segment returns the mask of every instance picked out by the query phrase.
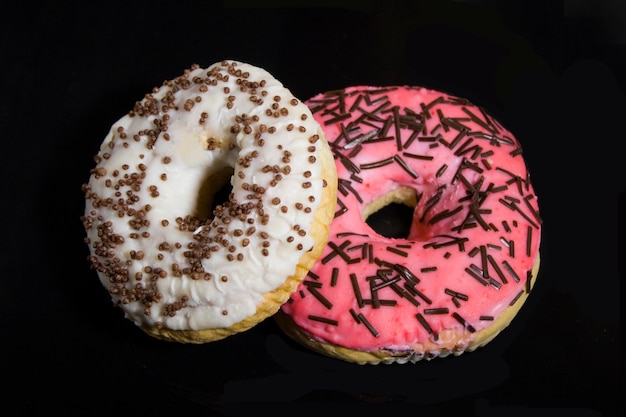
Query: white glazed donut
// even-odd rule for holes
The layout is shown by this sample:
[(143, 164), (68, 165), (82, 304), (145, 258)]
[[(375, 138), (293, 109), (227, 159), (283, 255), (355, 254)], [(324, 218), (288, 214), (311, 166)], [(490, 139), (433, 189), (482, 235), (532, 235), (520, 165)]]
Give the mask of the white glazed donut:
[[(83, 220), (90, 252), (89, 261), (101, 281), (125, 316), (150, 335), (160, 339), (193, 343), (214, 341), (248, 329), (277, 311), (295, 289), (320, 255), (326, 242), (336, 200), (336, 168), (323, 132), (306, 105), (264, 69), (236, 61), (224, 61), (203, 69), (196, 65), (177, 78), (166, 82), (135, 104), (134, 109), (115, 123), (101, 145), (88, 181), (83, 187), (86, 203)], [(232, 189), (227, 201), (214, 203), (214, 195), (229, 182)]]

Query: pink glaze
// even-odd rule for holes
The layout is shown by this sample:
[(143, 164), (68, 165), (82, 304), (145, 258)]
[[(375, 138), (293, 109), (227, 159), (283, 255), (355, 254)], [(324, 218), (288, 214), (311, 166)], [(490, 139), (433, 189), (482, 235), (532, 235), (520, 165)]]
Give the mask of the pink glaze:
[[(530, 292), (529, 278), (539, 250), (541, 226), (537, 202), (522, 155), (520, 144), (510, 132), (481, 109), (466, 100), (423, 88), (399, 87), (365, 87), (361, 86), (320, 94), (308, 100), (307, 104), (324, 130), (335, 156), (339, 181), (337, 210), (331, 226), (329, 242), (322, 256), (289, 301), (281, 308), (303, 329), (318, 340), (358, 350), (392, 349), (405, 350), (428, 341), (443, 344), (442, 330), (465, 327), (472, 333), (488, 326), (524, 292)], [(411, 231), (407, 239), (386, 238), (376, 233), (361, 217), (364, 207), (377, 198), (400, 186), (415, 190), (417, 199)], [(383, 167), (373, 167), (379, 161), (387, 161)]]

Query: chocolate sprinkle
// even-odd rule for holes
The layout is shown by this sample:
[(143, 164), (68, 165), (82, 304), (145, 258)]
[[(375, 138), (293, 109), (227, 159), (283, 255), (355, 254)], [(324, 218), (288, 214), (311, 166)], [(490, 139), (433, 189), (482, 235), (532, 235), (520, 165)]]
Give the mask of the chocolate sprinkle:
[(336, 320), (318, 316), (312, 315), (310, 315), (307, 317), (311, 320), (320, 322), (336, 326), (340, 325), (338, 324), (340, 323)]
[(351, 241), (345, 240), (339, 247), (333, 242), (329, 240), (328, 244), (333, 250), (321, 260), (322, 264), (326, 264), (333, 258), (338, 255), (340, 256), (347, 262), (351, 261), (351, 258), (343, 250), (350, 245)]
[(523, 294), (524, 292), (524, 290), (520, 290), (512, 300), (509, 305), (512, 306), (516, 303)]
[(434, 159), (434, 157), (433, 156), (423, 155), (419, 155), (407, 152), (403, 152), (403, 156), (410, 158), (424, 160), (430, 161)]
[(359, 313), (358, 316), (360, 322), (364, 324), (367, 328), (375, 337), (380, 337), (379, 333), (367, 319), (362, 313)]
[(357, 278), (357, 276), (353, 273), (350, 274), (350, 279), (356, 299), (358, 306), (362, 308), (364, 305), (363, 299), (359, 286)]
[(475, 272), (472, 268), (468, 267), (466, 267), (465, 270), (467, 273), (483, 286), (488, 286), (488, 281), (484, 280), (482, 276)]
[(340, 187), (349, 191), (354, 195), (359, 202), (360, 203), (364, 202), (363, 201), (361, 197), (357, 191), (352, 187), (352, 183), (348, 180), (339, 178), (341, 179), (338, 179), (338, 187)]
[(335, 267), (334, 267), (332, 271), (331, 283), (331, 287), (335, 287), (336, 285), (339, 272), (339, 269)]
[(408, 268), (402, 265), (398, 264), (394, 264), (392, 267), (407, 281), (412, 285), (416, 285), (420, 282), (419, 278), (412, 273)]
[(386, 249), (388, 251), (392, 252), (401, 256), (406, 257), (408, 256), (408, 252), (406, 252), (391, 246), (387, 246)]
[(441, 314), (447, 314), (449, 313), (449, 309), (444, 307), (445, 308), (438, 308), (424, 309), (424, 314), (430, 315)]
[(366, 164), (363, 164), (359, 165), (360, 169), (369, 169), (378, 168), (392, 163), (395, 161), (394, 157), (389, 157), (389, 158), (382, 160)]
[(419, 176), (399, 155), (395, 155), (397, 156), (394, 156), (394, 159), (411, 177), (415, 179)]
[(318, 288), (320, 288), (321, 284), (318, 286), (312, 284), (317, 284), (316, 282), (304, 281), (303, 283), (307, 288), (312, 295), (319, 301), (328, 309), (331, 309), (333, 306), (331, 302), (318, 291)]
[(520, 282), (520, 279), (516, 272), (514, 270), (506, 260), (502, 262), (502, 263), (506, 270), (510, 273), (513, 278), (515, 282)]
[(475, 328), (466, 322), (466, 320), (460, 315), (456, 312), (453, 312), (452, 315), (458, 322), (464, 326), (471, 332), (475, 332)]
[(361, 322), (361, 318), (360, 320), (359, 314), (356, 313), (354, 309), (350, 308), (349, 311), (354, 320), (357, 324), (360, 324)]
[(366, 134), (362, 134), (345, 144), (343, 148), (347, 150), (351, 149), (365, 141), (367, 141), (375, 137), (380, 133), (376, 130), (372, 130)]
[(433, 330), (424, 317), (419, 312), (418, 314), (417, 312), (416, 317), (418, 321), (426, 330), (430, 335), (434, 334)]

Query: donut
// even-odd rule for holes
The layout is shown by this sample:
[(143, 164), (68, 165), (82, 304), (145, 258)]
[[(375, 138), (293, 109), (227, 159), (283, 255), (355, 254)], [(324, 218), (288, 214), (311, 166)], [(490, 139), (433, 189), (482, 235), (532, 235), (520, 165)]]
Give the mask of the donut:
[(312, 116), (310, 109), (267, 71), (249, 64), (232, 60), (217, 62), (206, 69), (194, 64), (181, 75), (153, 89), (111, 127), (96, 155), (88, 180), (82, 187), (85, 198), (85, 210), (81, 217), (89, 249), (88, 262), (109, 294), (113, 305), (147, 334), (158, 339), (187, 343), (203, 343), (215, 341), (251, 328), (277, 311), (320, 256), (327, 240), (336, 202), (336, 170), (331, 151), (320, 126)]
[[(512, 321), (533, 288), (538, 271), (542, 220), (520, 143), (512, 133), (482, 108), (461, 97), (419, 86), (354, 86), (319, 94), (305, 101), (324, 130), (334, 156), (338, 174), (337, 202), (328, 242), (321, 257), (274, 318), (280, 327), (290, 338), (321, 354), (359, 364), (403, 363), (461, 354), (487, 344)], [(368, 218), (391, 204), (406, 208), (409, 228), (400, 236), (388, 236), (369, 225)]]

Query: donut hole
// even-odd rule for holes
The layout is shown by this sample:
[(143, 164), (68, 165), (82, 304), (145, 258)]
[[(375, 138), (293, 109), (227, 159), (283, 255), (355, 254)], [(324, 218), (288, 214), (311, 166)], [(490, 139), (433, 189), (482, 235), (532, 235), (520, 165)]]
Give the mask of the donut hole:
[(410, 235), (413, 223), (414, 210), (417, 203), (416, 193), (413, 189), (406, 187), (401, 187), (387, 194), (382, 196), (375, 200), (366, 207), (362, 214), (363, 220), (378, 234), (386, 238), (405, 239)]
[(230, 180), (234, 172), (233, 168), (228, 167), (208, 176), (202, 181), (199, 192), (196, 205), (195, 216), (204, 221), (212, 218), (214, 209), (219, 205), (222, 205), (229, 201), (229, 197), (232, 192), (232, 185)]
[(413, 208), (401, 203), (391, 203), (382, 208), (369, 216), (366, 222), (375, 232), (382, 236), (389, 238), (402, 239), (406, 239), (409, 235), (411, 227), (413, 212)]

